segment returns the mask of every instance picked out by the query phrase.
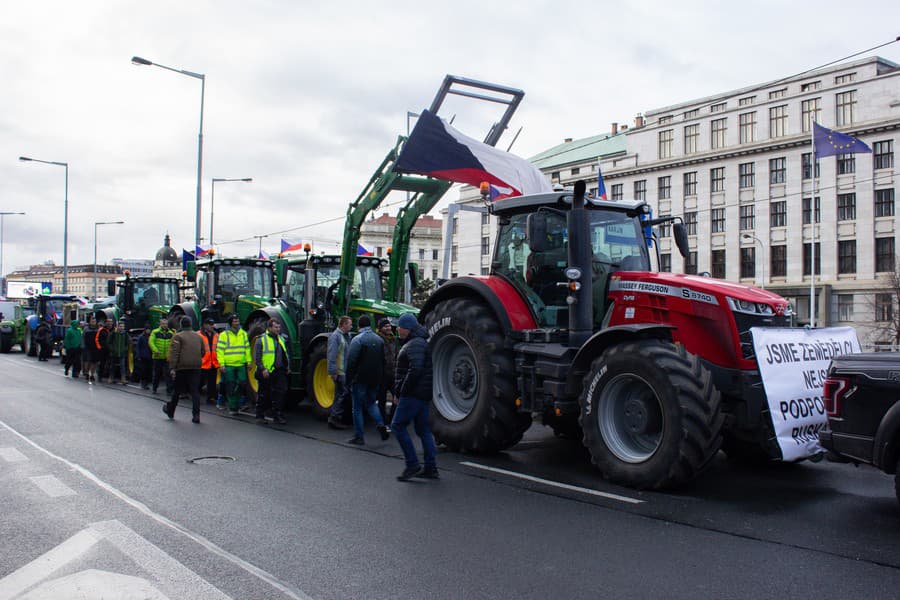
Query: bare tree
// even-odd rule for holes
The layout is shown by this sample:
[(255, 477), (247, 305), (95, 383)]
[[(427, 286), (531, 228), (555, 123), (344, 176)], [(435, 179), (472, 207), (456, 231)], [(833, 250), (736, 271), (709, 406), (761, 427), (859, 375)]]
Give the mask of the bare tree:
[(874, 317), (872, 321), (864, 323), (869, 329), (868, 341), (884, 343), (888, 342), (895, 347), (900, 343), (900, 261), (895, 256), (893, 269), (882, 276), (883, 286), (866, 295), (867, 302)]

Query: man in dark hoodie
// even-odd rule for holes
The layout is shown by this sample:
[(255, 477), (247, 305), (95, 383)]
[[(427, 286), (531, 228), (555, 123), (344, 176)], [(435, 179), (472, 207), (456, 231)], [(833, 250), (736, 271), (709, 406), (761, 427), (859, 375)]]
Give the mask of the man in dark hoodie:
[[(401, 340), (401, 347), (397, 357), (395, 381), (395, 390), (399, 399), (391, 425), (405, 457), (406, 467), (397, 480), (406, 481), (413, 477), (432, 479), (439, 479), (436, 463), (436, 449), (429, 422), (429, 406), (432, 395), (432, 383), (433, 379), (431, 353), (427, 341), (427, 333), (412, 313), (403, 313), (398, 322), (398, 335)], [(422, 444), (424, 456), (424, 471), (418, 460), (414, 445), (406, 428), (410, 423), (414, 423), (414, 429)]]
[(354, 437), (349, 440), (350, 444), (364, 445), (364, 410), (374, 420), (382, 440), (388, 440), (389, 433), (376, 404), (377, 389), (381, 383), (384, 360), (383, 340), (371, 330), (371, 321), (369, 315), (361, 315), (358, 320), (359, 331), (350, 344), (347, 363), (347, 381), (351, 385)]

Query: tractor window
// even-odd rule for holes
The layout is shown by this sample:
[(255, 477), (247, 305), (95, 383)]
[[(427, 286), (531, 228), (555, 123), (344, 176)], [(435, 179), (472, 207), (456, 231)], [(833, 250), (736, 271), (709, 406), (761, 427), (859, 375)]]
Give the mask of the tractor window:
[(496, 272), (511, 279), (524, 280), (526, 273), (527, 259), (531, 252), (525, 239), (526, 215), (515, 215), (510, 218), (508, 223), (503, 224), (498, 234), (496, 257), (493, 265)]
[(351, 297), (378, 300), (382, 299), (382, 286), (381, 271), (377, 265), (357, 265), (356, 267), (353, 286), (351, 292)]
[(206, 306), (208, 303), (208, 281), (209, 273), (204, 270), (198, 270), (196, 276), (196, 283), (194, 291), (197, 302), (201, 306)]
[(62, 323), (65, 315), (65, 300), (47, 300), (44, 308), (45, 313), (39, 316), (44, 319), (50, 317), (53, 323)]
[(643, 231), (637, 218), (629, 216), (625, 213), (616, 211), (597, 210), (591, 212), (591, 240), (595, 262), (610, 265), (612, 270), (622, 270), (645, 271), (650, 269), (649, 255), (647, 249)]
[(339, 281), (340, 275), (340, 270), (338, 265), (320, 265), (316, 273), (315, 294), (317, 302), (324, 302), (329, 289)]
[(220, 265), (217, 271), (218, 292), (225, 301), (234, 301), (239, 295), (253, 295), (269, 298), (273, 296), (272, 287), (272, 270), (261, 266), (247, 265)]
[(135, 306), (146, 308), (159, 305), (170, 306), (177, 304), (178, 300), (178, 287), (176, 283), (172, 282), (147, 282), (137, 281), (134, 285), (134, 296)]
[(287, 270), (285, 286), (285, 300), (293, 309), (301, 311), (305, 309), (304, 297), (305, 293), (305, 271), (291, 270)]

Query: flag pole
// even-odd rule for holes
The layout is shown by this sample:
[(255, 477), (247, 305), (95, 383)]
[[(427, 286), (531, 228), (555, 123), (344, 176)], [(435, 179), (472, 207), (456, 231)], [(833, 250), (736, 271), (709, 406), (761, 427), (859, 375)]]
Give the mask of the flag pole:
[(811, 232), (810, 257), (811, 261), (810, 270), (810, 327), (815, 329), (815, 307), (816, 303), (815, 298), (815, 253), (816, 221), (815, 208), (817, 192), (817, 183), (816, 164), (817, 158), (815, 142), (815, 127), (816, 121), (814, 115), (811, 121), (811, 134), (812, 150), (811, 157), (812, 159), (810, 167), (813, 181), (813, 191), (810, 203), (811, 223)]

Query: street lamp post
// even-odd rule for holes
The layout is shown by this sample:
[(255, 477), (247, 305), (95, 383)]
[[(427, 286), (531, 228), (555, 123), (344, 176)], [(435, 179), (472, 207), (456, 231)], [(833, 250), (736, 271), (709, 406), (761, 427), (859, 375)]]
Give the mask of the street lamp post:
[(765, 290), (765, 261), (763, 245), (762, 241), (754, 235), (746, 233), (743, 233), (741, 237), (746, 240), (754, 240), (754, 242), (759, 244), (760, 249), (761, 271), (761, 288)]
[(205, 74), (179, 69), (172, 68), (134, 55), (131, 60), (133, 64), (140, 65), (150, 65), (155, 66), (201, 80), (200, 122), (199, 123), (198, 146), (197, 175), (196, 205), (195, 224), (195, 247), (200, 245), (202, 195), (202, 167), (203, 145), (203, 121), (205, 90)]
[(97, 296), (97, 266), (98, 268), (97, 259), (97, 234), (98, 226), (102, 225), (119, 224), (124, 224), (124, 221), (110, 221), (106, 222), (94, 222), (94, 250), (93, 273), (93, 298), (96, 302)]
[(210, 247), (213, 247), (214, 219), (214, 202), (215, 184), (218, 182), (253, 182), (252, 178), (212, 178), (211, 191), (210, 227), (209, 242)]
[(8, 215), (24, 215), (27, 213), (21, 212), (11, 212), (7, 211), (5, 212), (0, 212), (0, 279), (4, 278), (3, 277), (3, 239), (4, 235), (3, 231), (4, 223), (4, 217)]
[(28, 162), (35, 162), (65, 167), (65, 184), (64, 207), (64, 244), (63, 267), (63, 294), (68, 293), (68, 269), (67, 250), (68, 246), (67, 242), (68, 224), (68, 168), (69, 166), (67, 162), (51, 161), (46, 161), (23, 156), (20, 156), (18, 160)]

